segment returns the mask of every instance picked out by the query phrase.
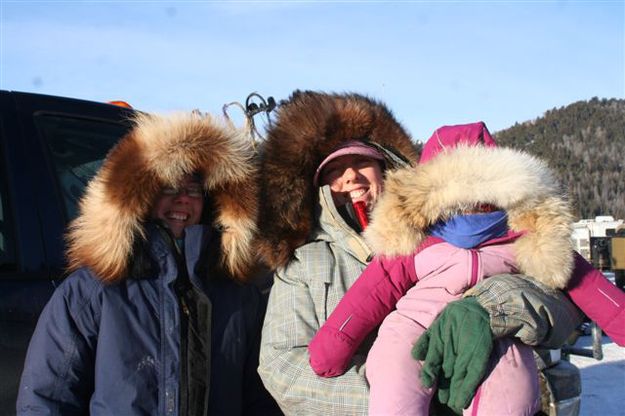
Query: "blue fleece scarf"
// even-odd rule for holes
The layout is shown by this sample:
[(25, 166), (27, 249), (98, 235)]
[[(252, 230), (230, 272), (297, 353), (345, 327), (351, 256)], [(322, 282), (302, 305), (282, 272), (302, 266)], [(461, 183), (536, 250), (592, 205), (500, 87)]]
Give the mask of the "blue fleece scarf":
[(485, 213), (458, 215), (453, 217), (447, 221), (439, 221), (430, 228), (430, 234), (440, 238), (457, 247), (467, 249), (475, 247), (482, 243), (491, 239), (504, 236), (508, 230), (507, 221), (507, 214), (503, 211), (495, 211), (490, 213)]

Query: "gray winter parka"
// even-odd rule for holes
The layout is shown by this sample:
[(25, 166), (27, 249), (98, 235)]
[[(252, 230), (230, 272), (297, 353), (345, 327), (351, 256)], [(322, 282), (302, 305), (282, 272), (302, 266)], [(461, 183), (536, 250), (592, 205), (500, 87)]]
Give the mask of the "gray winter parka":
[(355, 356), (353, 364), (342, 377), (327, 379), (317, 377), (308, 363), (308, 343), (370, 261), (371, 251), (360, 236), (345, 222), (336, 209), (328, 186), (323, 186), (319, 192), (320, 216), (320, 226), (311, 237), (311, 241), (295, 250), (293, 260), (275, 273), (262, 335), (259, 372), (265, 385), (280, 405), (285, 414), (298, 415), (343, 415), (366, 414), (368, 405), (368, 387), (364, 373), (364, 363), (369, 345), (364, 347), (362, 353)]

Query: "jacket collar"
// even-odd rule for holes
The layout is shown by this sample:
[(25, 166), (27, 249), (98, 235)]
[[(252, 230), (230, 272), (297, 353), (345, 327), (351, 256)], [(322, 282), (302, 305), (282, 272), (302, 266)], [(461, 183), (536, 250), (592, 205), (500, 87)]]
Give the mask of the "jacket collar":
[(363, 263), (367, 263), (370, 259), (372, 252), (360, 234), (347, 224), (338, 211), (333, 201), (329, 186), (326, 185), (319, 188), (319, 204), (318, 208), (319, 222), (319, 227), (312, 235), (312, 240), (321, 240), (336, 244)]
[[(204, 287), (204, 284), (195, 272), (195, 268), (200, 258), (202, 250), (207, 240), (206, 233), (210, 232), (209, 227), (204, 225), (195, 225), (185, 228), (184, 245), (185, 249), (178, 254), (171, 251), (175, 242), (171, 236), (164, 236), (162, 228), (159, 231), (159, 225), (151, 223), (146, 225), (146, 232), (148, 237), (153, 258), (163, 267), (164, 264), (169, 263), (176, 265), (176, 256), (180, 255), (183, 257), (190, 279), (196, 287)], [(165, 273), (164, 278), (166, 283), (174, 281), (177, 277), (177, 265), (176, 268), (171, 268), (171, 270), (176, 270), (176, 273)]]

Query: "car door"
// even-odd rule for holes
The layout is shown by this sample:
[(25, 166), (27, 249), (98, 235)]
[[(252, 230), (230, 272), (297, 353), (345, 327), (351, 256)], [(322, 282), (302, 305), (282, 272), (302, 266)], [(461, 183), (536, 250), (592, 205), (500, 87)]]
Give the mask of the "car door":
[(0, 324), (0, 413), (14, 414), (17, 390), (27, 346), (41, 311), (65, 272), (63, 236), (67, 225), (77, 214), (77, 204), (89, 179), (94, 175), (108, 151), (128, 129), (131, 111), (110, 105), (63, 98), (22, 93), (0, 92)]

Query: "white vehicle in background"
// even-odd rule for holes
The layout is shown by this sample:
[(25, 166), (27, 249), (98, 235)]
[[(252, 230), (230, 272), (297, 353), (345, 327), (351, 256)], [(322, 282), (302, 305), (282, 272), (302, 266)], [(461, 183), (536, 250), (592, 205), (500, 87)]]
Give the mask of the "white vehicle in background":
[(612, 216), (598, 216), (593, 219), (583, 219), (575, 223), (572, 237), (575, 249), (587, 260), (592, 263), (594, 267), (602, 271), (606, 277), (623, 290), (625, 283), (625, 221), (622, 219), (615, 220)]
[[(541, 377), (543, 400), (543, 409), (542, 413), (550, 416), (571, 415), (578, 415), (580, 410), (581, 388), (581, 380), (575, 378), (579, 376), (579, 369), (568, 362), (571, 354), (589, 357), (599, 360), (603, 360), (602, 339), (602, 330), (593, 322), (588, 322), (580, 326), (571, 337), (568, 345), (563, 346), (561, 350), (536, 350), (545, 366), (541, 373)], [(622, 289), (625, 278), (625, 224), (622, 219), (616, 220), (611, 216), (598, 216), (594, 219), (584, 219), (575, 223), (572, 237), (575, 249), (607, 277), (611, 281)], [(592, 335), (592, 348), (582, 348), (574, 346), (579, 335)], [(542, 374), (549, 374), (548, 379), (543, 379)], [(539, 367), (542, 362), (538, 359)]]

